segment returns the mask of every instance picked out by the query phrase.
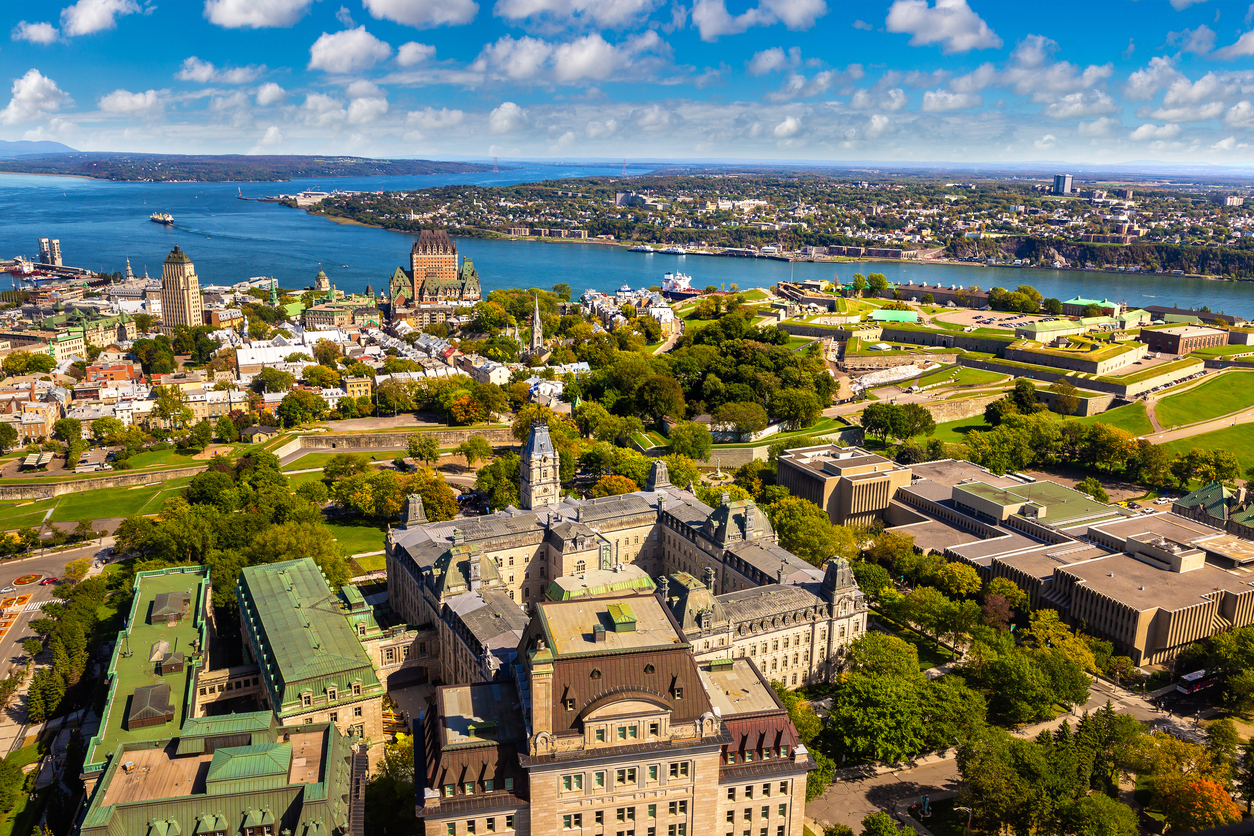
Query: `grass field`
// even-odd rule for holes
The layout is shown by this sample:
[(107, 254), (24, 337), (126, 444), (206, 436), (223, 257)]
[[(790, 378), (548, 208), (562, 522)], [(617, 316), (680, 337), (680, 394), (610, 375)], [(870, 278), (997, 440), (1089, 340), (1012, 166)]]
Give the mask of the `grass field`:
[(961, 443), (965, 441), (967, 433), (977, 430), (982, 431), (993, 429), (983, 421), (983, 415), (938, 424), (934, 436), (944, 442), (949, 443)]
[(37, 526), (41, 523), (48, 510), (56, 505), (57, 499), (41, 500), (20, 505), (8, 504), (0, 508), (0, 530), (14, 529)]
[[(312, 468), (323, 468), (335, 455), (341, 455), (346, 451), (330, 451), (326, 452), (313, 452), (307, 453), (282, 466), (282, 471), (299, 470), (304, 470)], [(387, 450), (380, 448), (375, 452), (364, 454), (367, 460), (374, 456), (375, 460), (384, 462), (392, 460), (399, 453), (407, 453), (407, 448), (398, 448)]]
[(1139, 400), (1130, 404), (1092, 416), (1087, 416), (1075, 419), (1081, 423), (1088, 425), (1100, 423), (1105, 424), (1119, 428), (1138, 436), (1153, 432), (1153, 427), (1147, 415), (1145, 404)]
[(384, 555), (372, 555), (355, 558), (353, 561), (360, 569), (364, 573), (382, 571), (386, 568), (386, 559)]
[(767, 446), (781, 439), (802, 435), (817, 435), (830, 432), (847, 427), (849, 424), (830, 417), (822, 417), (813, 425), (798, 431), (780, 433), (754, 442), (734, 442), (723, 444), (714, 444), (713, 449), (718, 449), (722, 447), (744, 447)]
[(386, 526), (378, 523), (365, 520), (338, 520), (333, 522), (327, 522), (326, 527), (332, 531), (345, 556), (367, 552), (383, 550), (385, 544)]
[(933, 371), (914, 381), (918, 386), (923, 387), (944, 382), (949, 382), (952, 376), (954, 385), (963, 386), (970, 386), (989, 385), (1006, 380), (1008, 376), (1004, 374), (979, 369), (950, 365)]
[(153, 467), (193, 466), (202, 463), (192, 457), (199, 451), (171, 449), (170, 450), (152, 451), (137, 454), (128, 460), (132, 470)]
[(1226, 450), (1235, 454), (1241, 462), (1242, 473), (1254, 466), (1254, 424), (1246, 423), (1166, 443), (1162, 445), (1169, 454), (1186, 453), (1194, 447), (1207, 451)]
[(800, 349), (815, 341), (815, 338), (803, 337), (796, 337), (794, 336), (789, 339), (786, 345), (787, 348), (794, 350)]
[(165, 500), (180, 494), (190, 481), (190, 478), (180, 478), (149, 486), (125, 489), (101, 489), (66, 495), (59, 498), (58, 505), (52, 516), (52, 522), (66, 522), (130, 516), (137, 513), (156, 514)]
[(1213, 377), (1199, 385), (1179, 394), (1164, 398), (1157, 405), (1156, 414), (1160, 425), (1165, 429), (1211, 419), (1254, 406), (1254, 373), (1227, 371)]

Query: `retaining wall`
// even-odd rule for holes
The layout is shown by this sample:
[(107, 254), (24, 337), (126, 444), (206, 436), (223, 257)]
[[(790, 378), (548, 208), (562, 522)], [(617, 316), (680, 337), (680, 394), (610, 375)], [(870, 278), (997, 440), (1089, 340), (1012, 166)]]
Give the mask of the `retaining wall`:
[(961, 420), (984, 414), (985, 407), (989, 404), (1004, 397), (1006, 393), (1000, 392), (994, 394), (977, 397), (947, 401), (938, 401), (921, 404), (931, 415), (938, 424), (953, 421)]
[(133, 473), (121, 472), (106, 476), (71, 481), (51, 482), (42, 484), (0, 485), (0, 500), (25, 500), (48, 499), (68, 494), (91, 490), (114, 488), (126, 488), (156, 484), (169, 480), (196, 475), (207, 468), (208, 462), (204, 465), (159, 471)]
[(299, 449), (362, 449), (406, 447), (410, 436), (416, 433), (434, 435), (443, 447), (455, 446), (474, 436), (481, 436), (492, 444), (499, 445), (516, 444), (509, 427), (487, 429), (466, 428), (424, 431), (418, 430), (378, 433), (348, 434), (318, 434), (299, 437)]
[[(770, 444), (764, 444), (751, 447), (714, 447), (709, 456), (702, 464), (707, 467), (721, 466), (724, 470), (737, 468), (754, 460), (767, 461)], [(852, 426), (833, 431), (815, 434), (813, 438), (843, 446), (861, 446), (864, 442), (864, 432), (861, 426)]]
[(881, 339), (887, 341), (958, 349), (997, 354), (1015, 340), (1009, 333), (1004, 337), (975, 336), (967, 333), (937, 331), (925, 329), (907, 328), (899, 326), (886, 325), (882, 328)]

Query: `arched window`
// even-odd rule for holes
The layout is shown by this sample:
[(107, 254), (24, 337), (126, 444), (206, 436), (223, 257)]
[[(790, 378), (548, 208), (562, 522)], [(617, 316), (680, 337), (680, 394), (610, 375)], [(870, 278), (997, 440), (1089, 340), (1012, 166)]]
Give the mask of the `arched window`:
[(574, 570), (576, 574), (581, 574), (586, 572), (586, 561), (582, 560), (576, 561)]
[(598, 669), (593, 669), (590, 673), (590, 678), (596, 680), (600, 679), (602, 675), (601, 671)]

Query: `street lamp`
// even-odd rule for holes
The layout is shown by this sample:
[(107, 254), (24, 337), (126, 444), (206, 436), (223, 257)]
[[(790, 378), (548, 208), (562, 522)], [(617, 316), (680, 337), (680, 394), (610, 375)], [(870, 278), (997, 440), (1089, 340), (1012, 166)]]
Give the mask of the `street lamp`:
[(972, 808), (956, 806), (953, 809), (957, 812), (964, 812), (968, 813), (968, 820), (964, 832), (964, 836), (967, 836), (969, 829), (973, 811)]

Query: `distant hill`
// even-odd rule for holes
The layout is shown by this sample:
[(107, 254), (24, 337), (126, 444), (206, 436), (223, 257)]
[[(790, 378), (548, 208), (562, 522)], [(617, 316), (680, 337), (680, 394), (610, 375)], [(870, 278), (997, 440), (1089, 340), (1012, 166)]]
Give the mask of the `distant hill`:
[(74, 153), (74, 149), (57, 142), (47, 141), (8, 141), (0, 140), (0, 159), (7, 159), (17, 157), (36, 155), (44, 156)]
[[(113, 181), (167, 182), (275, 182), (301, 178), (415, 175), (488, 171), (490, 167), (478, 164), (421, 160), (383, 160), (349, 157), (218, 155), (191, 156), (111, 153), (85, 153), (66, 148), (64, 153), (43, 151), (19, 156), (0, 154), (0, 172), (80, 176)], [(59, 145), (55, 143), (8, 143), (16, 145)]]

